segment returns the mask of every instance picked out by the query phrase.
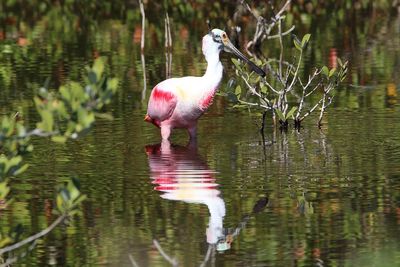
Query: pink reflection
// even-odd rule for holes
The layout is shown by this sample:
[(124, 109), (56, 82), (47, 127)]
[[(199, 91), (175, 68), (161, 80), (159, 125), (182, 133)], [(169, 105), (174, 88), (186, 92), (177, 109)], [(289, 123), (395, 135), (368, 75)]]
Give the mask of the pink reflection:
[(197, 152), (197, 146), (194, 142), (185, 147), (173, 145), (166, 141), (160, 144), (146, 146), (146, 150), (151, 174), (152, 183), (155, 184), (154, 190), (162, 192), (161, 197), (168, 200), (183, 201), (187, 203), (203, 204), (208, 207), (210, 214), (209, 224), (206, 230), (207, 240), (208, 244), (216, 244), (223, 235), (223, 219), (225, 215), (225, 204), (223, 200), (220, 196), (215, 176), (216, 172), (210, 169), (206, 163), (200, 157)]

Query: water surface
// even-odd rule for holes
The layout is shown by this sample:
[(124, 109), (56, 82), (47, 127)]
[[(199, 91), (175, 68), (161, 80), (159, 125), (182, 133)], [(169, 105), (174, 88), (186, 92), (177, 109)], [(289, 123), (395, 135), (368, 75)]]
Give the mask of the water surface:
[[(53, 89), (66, 81), (80, 79), (83, 68), (97, 56), (105, 56), (109, 73), (121, 79), (121, 89), (108, 109), (115, 117), (114, 121), (98, 120), (91, 133), (82, 139), (62, 145), (34, 138), (35, 150), (28, 158), (31, 167), (25, 174), (12, 180), (14, 202), (10, 209), (0, 214), (2, 228), (22, 222), (26, 235), (42, 230), (55, 219), (52, 210), (56, 186), (70, 176), (80, 177), (82, 190), (88, 197), (82, 208), (82, 215), (76, 218), (71, 225), (60, 227), (38, 244), (36, 249), (19, 262), (24, 266), (64, 265), (69, 266), (131, 266), (130, 257), (140, 266), (169, 266), (152, 242), (156, 240), (165, 252), (182, 266), (316, 266), (399, 266), (400, 262), (400, 108), (398, 102), (400, 42), (399, 16), (375, 10), (376, 19), (368, 22), (357, 21), (369, 10), (356, 11), (342, 18), (338, 13), (329, 22), (321, 15), (300, 13), (299, 33), (310, 32), (314, 35), (303, 68), (332, 63), (331, 58), (337, 56), (349, 59), (351, 67), (347, 81), (337, 92), (333, 107), (329, 108), (321, 130), (315, 127), (313, 118), (306, 122), (302, 130), (282, 133), (268, 121), (264, 141), (258, 131), (259, 116), (246, 110), (235, 110), (226, 98), (218, 96), (210, 110), (199, 122), (199, 139), (197, 144), (189, 143), (185, 131), (175, 131), (170, 143), (161, 143), (158, 129), (143, 122), (147, 101), (152, 87), (166, 77), (163, 41), (163, 19), (150, 15), (145, 49), (146, 85), (145, 91), (140, 53), (140, 17), (137, 10), (124, 12), (80, 22), (82, 26), (76, 31), (76, 17), (66, 11), (55, 8), (16, 24), (5, 24), (0, 46), (3, 50), (11, 47), (13, 54), (3, 52), (0, 59), (1, 113), (22, 110), (27, 125), (33, 126), (37, 119), (32, 102), (33, 91), (50, 75)], [(194, 19), (189, 25), (178, 12), (171, 14), (173, 20), (172, 75), (201, 75), (206, 66), (201, 53), (200, 41), (207, 27), (200, 26), (203, 19)], [(221, 90), (226, 90), (227, 81), (234, 76), (228, 55), (222, 55), (226, 71)], [(252, 29), (249, 25), (239, 40), (244, 41), (251, 35)], [(233, 16), (235, 6), (222, 10), (226, 16)], [(64, 23), (46, 23), (55, 17), (63, 18)], [(273, 53), (275, 47), (266, 45), (265, 53)]]

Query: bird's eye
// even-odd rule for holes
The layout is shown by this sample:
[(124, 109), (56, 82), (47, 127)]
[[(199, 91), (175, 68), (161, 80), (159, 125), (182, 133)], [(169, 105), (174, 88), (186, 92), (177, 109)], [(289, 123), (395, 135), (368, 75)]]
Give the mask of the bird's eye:
[(215, 35), (217, 34), (213, 35), (213, 40), (216, 42), (220, 43), (221, 42), (221, 38), (220, 35)]

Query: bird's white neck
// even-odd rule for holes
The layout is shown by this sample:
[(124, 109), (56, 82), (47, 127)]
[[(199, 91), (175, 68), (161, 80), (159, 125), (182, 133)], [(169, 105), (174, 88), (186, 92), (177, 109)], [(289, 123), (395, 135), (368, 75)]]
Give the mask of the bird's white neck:
[(208, 63), (206, 71), (203, 77), (216, 86), (219, 84), (222, 78), (223, 71), (223, 67), (221, 62), (219, 58), (219, 51), (218, 53), (214, 53), (206, 56), (207, 63)]

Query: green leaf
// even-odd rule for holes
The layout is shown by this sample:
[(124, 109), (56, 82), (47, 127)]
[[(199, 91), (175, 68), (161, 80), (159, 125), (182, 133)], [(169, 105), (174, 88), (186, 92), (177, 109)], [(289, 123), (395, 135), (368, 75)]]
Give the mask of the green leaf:
[(235, 58), (233, 58), (231, 59), (237, 70), (242, 71), (241, 63)]
[(336, 68), (332, 68), (329, 72), (329, 78), (334, 75), (335, 71), (336, 73)]
[(239, 85), (237, 85), (235, 89), (235, 95), (239, 97), (241, 93), (241, 86)]
[(54, 121), (53, 115), (51, 111), (47, 110), (42, 110), (40, 116), (41, 114), (42, 122), (37, 123), (38, 128), (46, 132), (51, 132), (53, 131)]
[(302, 51), (302, 48), (300, 42), (296, 39), (294, 39), (294, 44), (297, 50)]
[(343, 64), (340, 58), (337, 58), (337, 61), (340, 67), (341, 66), (342, 68)]
[(302, 48), (304, 48), (307, 43), (308, 43), (311, 36), (311, 34), (307, 34), (303, 36), (301, 44)]
[(260, 90), (261, 90), (262, 93), (265, 94), (269, 91), (268, 90), (267, 86), (263, 85), (262, 85)]
[(297, 107), (295, 106), (293, 107), (292, 107), (290, 111), (287, 113), (286, 118), (287, 119), (291, 117), (292, 117), (292, 116), (297, 109)]
[(232, 92), (228, 92), (227, 96), (229, 101), (233, 103), (237, 103), (238, 101), (238, 97)]
[(102, 59), (103, 58), (97, 58), (94, 63), (92, 68), (93, 72), (98, 76), (96, 77), (101, 77), (103, 73), (104, 69), (104, 63)]
[(329, 70), (327, 66), (323, 66), (321, 70), (322, 73), (327, 77), (329, 77)]
[(0, 183), (0, 200), (4, 200), (8, 194), (10, 190), (10, 188), (8, 186), (6, 181)]
[(239, 61), (235, 58), (232, 58), (231, 60), (234, 64), (236, 67), (240, 66), (240, 65)]
[(275, 109), (276, 114), (277, 112), (278, 118), (282, 121), (286, 121), (286, 119), (284, 115), (281, 110), (277, 109)]

